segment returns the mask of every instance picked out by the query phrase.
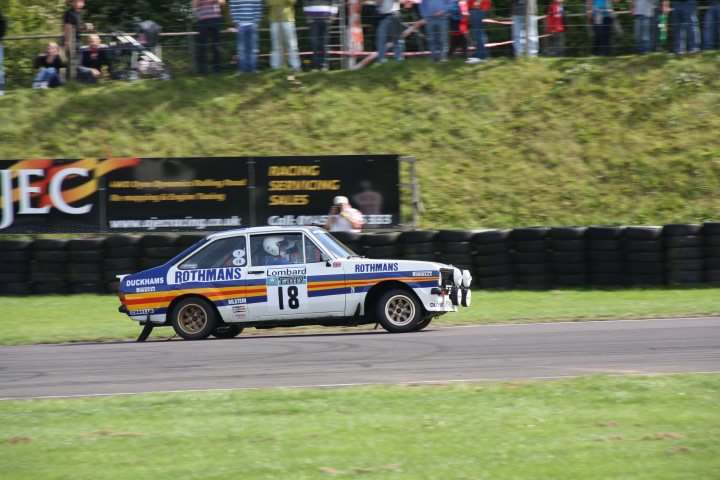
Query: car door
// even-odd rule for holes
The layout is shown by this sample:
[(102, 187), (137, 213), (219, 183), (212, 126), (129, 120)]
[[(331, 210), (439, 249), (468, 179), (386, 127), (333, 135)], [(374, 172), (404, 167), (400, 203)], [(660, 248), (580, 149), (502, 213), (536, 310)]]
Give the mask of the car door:
[(179, 295), (194, 294), (203, 296), (215, 304), (223, 320), (227, 322), (240, 322), (248, 319), (247, 303), (256, 295), (246, 289), (246, 281), (248, 261), (247, 256), (247, 240), (245, 234), (212, 240), (168, 271), (168, 283)]

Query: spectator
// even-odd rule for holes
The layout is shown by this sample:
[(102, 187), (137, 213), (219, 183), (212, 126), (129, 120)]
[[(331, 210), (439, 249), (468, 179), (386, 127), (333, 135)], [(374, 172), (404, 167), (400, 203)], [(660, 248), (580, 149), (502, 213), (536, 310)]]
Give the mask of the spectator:
[[(548, 8), (547, 15), (547, 24), (548, 32), (551, 36), (548, 51), (548, 56), (555, 57), (561, 57), (565, 55), (565, 48), (566, 44), (565, 37), (566, 25), (565, 27), (564, 4), (564, 0), (553, 0)], [(644, 2), (649, 0), (640, 0)]]
[(269, 15), (272, 49), (270, 61), (271, 68), (278, 69), (283, 65), (283, 44), (288, 55), (288, 62), (291, 68), (296, 71), (300, 71), (301, 67), (296, 35), (294, 6), (297, 0), (266, 0), (270, 10)]
[(457, 50), (462, 53), (463, 58), (467, 58), (468, 46), (467, 36), (469, 31), (468, 25), (469, 23), (469, 13), (466, 0), (454, 0), (449, 14), (450, 36), (450, 43), (448, 56), (452, 56)]
[(614, 12), (611, 0), (588, 0), (587, 7), (587, 15), (593, 27), (593, 31), (594, 35), (592, 49), (591, 51), (592, 55), (602, 55), (607, 56), (612, 55), (612, 33), (614, 21)]
[(531, 57), (536, 57), (538, 53), (539, 48), (537, 24), (537, 16), (535, 11), (529, 12), (526, 0), (513, 0), (511, 9), (512, 15), (512, 28), (513, 46), (515, 57), (519, 57), (525, 54)]
[[(673, 37), (673, 52), (677, 54), (682, 54), (688, 52), (693, 53), (699, 51), (700, 43), (700, 38), (699, 25), (697, 13), (697, 2), (694, 0), (685, 0), (672, 2), (672, 11), (671, 18)], [(667, 13), (669, 6), (669, 0), (664, 0), (664, 7)]]
[(651, 37), (652, 25), (652, 21), (655, 8), (655, 0), (631, 0), (632, 6), (632, 12), (634, 20), (634, 37), (636, 53), (641, 54), (645, 54), (650, 52), (652, 47)]
[(206, 56), (206, 50), (209, 48), (212, 54), (212, 68), (215, 73), (221, 72), (221, 54), (219, 44), (219, 38), (222, 25), (222, 14), (221, 7), (225, 4), (225, 0), (192, 0), (197, 13), (198, 43), (197, 68), (200, 75), (208, 75), (208, 68)]
[(343, 196), (336, 196), (333, 200), (333, 204), (329, 212), (324, 228), (331, 232), (346, 231), (359, 232), (363, 225), (363, 219), (362, 214), (359, 210), (352, 208), (347, 197)]
[(107, 67), (110, 74), (112, 74), (112, 65), (109, 48), (101, 42), (99, 35), (89, 35), (89, 45), (81, 48), (80, 53), (80, 64), (77, 68), (78, 73), (78, 77), (81, 81), (94, 84), (99, 82), (103, 75), (103, 66)]
[(383, 63), (387, 61), (386, 56), (387, 43), (392, 41), (394, 56), (397, 61), (404, 61), (405, 42), (401, 35), (404, 27), (400, 19), (400, 4), (399, 0), (379, 0), (376, 4), (376, 13), (378, 20), (376, 38), (376, 48), (378, 53), (377, 60), (378, 63)]
[(328, 71), (327, 54), (329, 39), (329, 30), (332, 22), (338, 11), (338, 7), (337, 0), (304, 0), (304, 12), (309, 26), (310, 40), (312, 52), (311, 68), (314, 70)]
[(93, 29), (95, 27), (90, 23), (85, 23), (83, 17), (83, 11), (85, 4), (85, 0), (70, 0), (69, 8), (64, 12), (63, 19), (63, 38), (65, 50), (65, 54), (68, 61), (67, 65), (68, 69), (68, 77), (74, 79), (78, 64), (78, 60), (77, 56), (82, 44), (81, 37), (81, 32), (85, 32)]
[(470, 15), (471, 33), (475, 49), (474, 55), (467, 59), (467, 63), (471, 64), (486, 61), (488, 57), (488, 50), (485, 46), (488, 40), (484, 26), (484, 20), (491, 5), (491, 0), (468, 0), (468, 7)]
[(257, 69), (257, 58), (259, 50), (259, 26), (262, 19), (262, 13), (263, 5), (262, 0), (230, 0), (229, 4), (232, 20), (237, 30), (237, 48), (238, 68), (240, 72), (245, 73), (255, 72)]
[(703, 32), (703, 50), (709, 50), (715, 48), (715, 44), (720, 49), (720, 0), (710, 0), (704, 17)]
[(420, 13), (427, 23), (425, 28), (432, 60), (442, 62), (446, 61), (448, 52), (448, 38), (449, 24), (448, 17), (451, 6), (451, 0), (422, 0), (420, 7)]
[(61, 73), (66, 64), (59, 51), (59, 47), (56, 43), (52, 42), (46, 45), (45, 52), (39, 55), (35, 60), (34, 65), (39, 71), (33, 83), (33, 88), (37, 89), (52, 88), (58, 87), (62, 84)]
[(0, 96), (4, 96), (4, 83), (5, 85), (4, 76), (4, 49), (2, 39), (4, 38), (7, 28), (7, 20), (0, 9)]

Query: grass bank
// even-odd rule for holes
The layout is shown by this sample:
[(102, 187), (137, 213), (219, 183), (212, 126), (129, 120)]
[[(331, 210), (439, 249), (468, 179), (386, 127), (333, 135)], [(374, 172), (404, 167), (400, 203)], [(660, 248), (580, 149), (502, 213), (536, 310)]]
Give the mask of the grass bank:
[[(457, 313), (444, 315), (432, 323), (437, 326), (534, 322), (677, 317), (707, 315), (720, 315), (720, 288), (681, 288), (603, 290), (558, 290), (543, 292), (519, 291), (475, 291), (472, 306)], [(117, 312), (119, 301), (115, 295), (73, 295), (66, 296), (0, 297), (0, 305), (3, 313), (0, 319), (0, 345), (11, 345), (83, 341), (134, 339), (140, 334), (140, 327), (124, 315)], [(157, 328), (150, 338), (168, 338), (174, 335), (172, 328)], [(249, 329), (241, 335), (275, 332), (262, 330)], [(293, 332), (303, 331), (297, 328), (287, 330)], [(356, 328), (372, 328), (371, 325)]]
[(49, 91), (16, 90), (0, 101), (0, 158), (139, 156), (309, 155), (330, 154), (398, 153), (417, 157), (425, 211), (421, 225), (428, 228), (508, 227), (533, 225), (646, 224), (684, 223), (718, 219), (720, 172), (720, 64), (718, 52), (679, 57), (663, 54), (614, 58), (513, 60), (501, 58), (479, 66), (467, 66), (458, 59), (437, 65), (420, 58), (363, 70), (300, 74), (290, 80), (285, 72), (269, 72), (239, 77), (183, 78), (166, 82), (110, 83), (96, 87), (72, 85)]
[(526, 479), (712, 479), (720, 468), (720, 375), (699, 374), (655, 377), (617, 378), (601, 376), (542, 382), (535, 381), (414, 387), (374, 387), (314, 390), (303, 389), (142, 395), (138, 396), (0, 402), (0, 468), (5, 479), (73, 478), (78, 479), (246, 478), (261, 479), (293, 478), (450, 479), (507, 478)]

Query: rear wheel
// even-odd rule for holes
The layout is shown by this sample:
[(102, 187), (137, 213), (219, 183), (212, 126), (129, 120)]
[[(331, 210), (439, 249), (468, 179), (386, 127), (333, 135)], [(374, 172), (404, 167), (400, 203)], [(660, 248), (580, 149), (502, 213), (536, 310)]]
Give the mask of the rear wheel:
[(243, 330), (243, 327), (238, 325), (224, 324), (217, 327), (211, 334), (214, 337), (224, 339), (237, 337)]
[(400, 289), (393, 289), (382, 295), (376, 307), (376, 312), (377, 320), (384, 329), (392, 333), (398, 333), (409, 332), (415, 330), (421, 320), (421, 309), (418, 303), (412, 294), (406, 290)]
[(208, 301), (198, 297), (182, 299), (174, 308), (171, 321), (174, 329), (178, 335), (187, 340), (198, 340), (207, 338), (217, 328), (217, 317), (215, 311)]

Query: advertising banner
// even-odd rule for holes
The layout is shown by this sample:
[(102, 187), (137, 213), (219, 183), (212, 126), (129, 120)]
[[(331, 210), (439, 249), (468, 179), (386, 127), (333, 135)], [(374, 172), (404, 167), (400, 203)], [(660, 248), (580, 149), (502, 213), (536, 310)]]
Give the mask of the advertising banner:
[(146, 231), (205, 231), (261, 225), (323, 225), (334, 197), (340, 195), (348, 197), (352, 205), (364, 214), (366, 228), (389, 227), (400, 223), (399, 168), (397, 155), (361, 155), (353, 156), (162, 158), (55, 159), (0, 160), (0, 234), (141, 232)]

